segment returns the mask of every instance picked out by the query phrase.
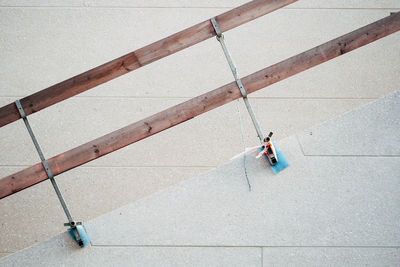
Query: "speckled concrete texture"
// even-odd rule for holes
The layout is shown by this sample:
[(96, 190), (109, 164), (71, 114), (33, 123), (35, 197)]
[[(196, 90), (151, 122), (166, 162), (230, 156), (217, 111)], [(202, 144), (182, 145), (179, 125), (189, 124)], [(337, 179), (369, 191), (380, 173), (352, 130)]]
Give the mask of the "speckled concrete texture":
[(324, 123), (323, 126), (319, 125), (311, 128), (299, 135), (300, 142), (306, 155), (323, 155), (370, 156), (400, 156), (400, 146), (393, 144), (400, 144), (400, 92), (398, 91), (381, 100), (370, 105), (366, 108), (360, 108), (359, 110), (350, 112), (340, 117)]
[[(2, 266), (23, 266), (81, 265), (88, 266), (107, 265), (129, 266), (134, 263), (140, 266), (190, 265), (199, 266), (284, 266), (288, 265), (307, 266), (396, 266), (400, 257), (400, 233), (398, 225), (400, 218), (400, 157), (364, 156), (305, 156), (296, 135), (279, 141), (278, 145), (292, 165), (275, 176), (264, 159), (255, 159), (256, 151), (248, 153), (246, 166), (253, 191), (249, 191), (244, 177), (243, 158), (239, 157), (196, 178), (187, 180), (90, 221), (85, 224), (91, 243), (89, 247), (81, 250), (65, 233), (0, 260)], [(336, 123), (340, 125), (351, 117), (355, 122), (361, 119), (365, 111), (393, 105), (398, 101), (396, 93), (335, 119)], [(391, 121), (393, 113), (381, 113), (380, 120)], [(325, 127), (329, 128), (329, 122), (313, 128), (322, 133)], [(341, 137), (334, 134), (331, 138), (338, 141)], [(399, 146), (400, 142), (395, 140), (392, 146)], [(397, 130), (400, 131), (400, 124), (396, 124)], [(374, 132), (371, 127), (365, 131)]]
[(284, 248), (264, 248), (263, 261), (263, 267), (274, 266), (305, 266), (303, 267), (322, 266), (338, 267), (349, 266), (355, 267), (368, 266), (375, 267), (388, 266), (396, 266), (400, 261), (400, 248), (387, 248), (359, 247), (340, 248), (336, 247), (312, 248), (297, 247), (291, 248)]
[[(246, 2), (242, 0), (202, 1), (183, 0), (163, 1), (88, 0), (49, 1), (0, 1), (0, 106), (7, 104), (202, 21)], [(86, 221), (140, 199), (181, 181), (201, 174), (227, 161), (242, 150), (242, 133), (247, 147), (257, 145), (256, 135), (242, 103), (239, 104), (244, 128), (242, 132), (235, 102), (225, 106), (64, 174), (57, 178), (75, 219)], [(231, 73), (217, 41), (212, 38), (35, 114), (29, 119), (46, 156), (50, 157), (181, 102), (232, 81)], [(250, 96), (257, 117), (264, 132), (274, 131), (276, 140), (282, 139), (395, 91), (400, 81), (400, 56), (399, 52), (400, 34), (396, 33), (360, 49), (264, 89)], [(226, 33), (226, 41), (241, 76), (246, 75), (388, 15), (392, 11), (400, 11), (400, 2), (395, 0), (337, 1), (303, 0)], [(0, 201), (0, 253), (10, 253), (44, 240), (63, 231), (64, 215), (49, 183), (45, 182)], [(37, 162), (38, 157), (21, 120), (0, 128), (0, 177), (5, 176)]]
[[(220, 1), (204, 0), (197, 1), (191, 0), (122, 0), (114, 0), (110, 1), (100, 0), (57, 0), (53, 1), (33, 0), (29, 1), (25, 0), (17, 0), (13, 1), (7, 0), (0, 0), (0, 6), (17, 6), (28, 7), (32, 6), (53, 7), (63, 7), (67, 6), (80, 7), (148, 7), (148, 8), (155, 7), (234, 7), (249, 2), (245, 0), (218, 0)], [(315, 0), (303, 0), (293, 4), (286, 8), (400, 8), (400, 3), (395, 0), (383, 0), (379, 1), (375, 0), (365, 0), (361, 1), (357, 0), (342, 0), (338, 1), (332, 0), (321, 1)]]
[(13, 253), (0, 253), (0, 257), (4, 257), (8, 255), (11, 255)]
[(262, 258), (262, 250), (258, 248), (206, 247), (126, 247), (100, 246), (91, 246), (81, 249), (75, 247), (68, 234), (64, 233), (58, 235), (51, 239), (42, 243), (21, 251), (11, 256), (0, 260), (1, 266), (172, 266), (259, 266)]
[[(68, 78), (209, 18), (229, 9), (213, 8), (180, 9), (176, 8), (158, 9), (98, 9), (86, 8), (82, 9), (52, 8), (1, 8), (0, 24), (4, 26), (2, 33), (2, 60), (7, 63), (0, 74), (1, 81), (0, 96), (21, 97), (37, 91)], [(247, 75), (351, 31), (388, 15), (389, 10), (297, 9), (276, 11), (234, 29), (226, 33), (226, 42), (241, 75)], [(394, 85), (399, 83), (400, 53), (396, 45), (400, 42), (400, 35), (396, 33), (378, 41), (260, 91), (253, 95), (260, 97), (365, 98), (376, 98), (396, 90)], [(232, 75), (217, 41), (212, 38), (98, 87), (80, 95), (87, 97), (111, 96), (118, 99), (129, 97), (148, 98), (193, 97), (232, 81)], [(158, 109), (156, 105), (148, 108)], [(370, 66), (374, 61), (374, 69)]]
[[(87, 166), (190, 166), (215, 166), (223, 163), (242, 150), (240, 123), (238, 116), (237, 103), (230, 103), (187, 122), (165, 131), (87, 164)], [(183, 101), (178, 99), (150, 100), (128, 99), (108, 100), (98, 99), (90, 101), (90, 106), (86, 106), (87, 101), (77, 97), (77, 99), (71, 99), (62, 108), (55, 106), (45, 110), (41, 113), (32, 115), (30, 121), (45, 154), (49, 156), (53, 156), (93, 139), (134, 122), (152, 114), (151, 109), (156, 107), (158, 111)], [(292, 99), (252, 99), (251, 102), (262, 128), (266, 131), (280, 127), (280, 131), (276, 132), (276, 138), (281, 139), (315, 124), (320, 123), (345, 111), (350, 111), (353, 107), (367, 103), (365, 99), (336, 100)], [(3, 148), (10, 153), (0, 154), (0, 162), (5, 165), (29, 165), (38, 161), (38, 156), (22, 121), (7, 125), (0, 133)], [(239, 102), (240, 111), (245, 130), (246, 142), (253, 145), (257, 144), (256, 134), (243, 103)], [(101, 118), (84, 117), (85, 113), (95, 113), (101, 110), (105, 115)], [(66, 118), (70, 110), (79, 110)], [(27, 153), (21, 158), (21, 149)], [(164, 149), (150, 149), (156, 146)], [(314, 114), (316, 110), (320, 110), (319, 114)]]
[(198, 178), (181, 183), (158, 194), (112, 212), (86, 224), (94, 245), (163, 245), (202, 246), (206, 245), (227, 246), (400, 246), (400, 232), (398, 225), (400, 218), (400, 188), (399, 184), (400, 162), (399, 157), (388, 158), (382, 157), (307, 157), (302, 154), (296, 138), (292, 137), (279, 142), (279, 147), (283, 150), (292, 166), (278, 175), (274, 175), (264, 161), (254, 159), (255, 153), (248, 156), (247, 168), (253, 191), (248, 193), (241, 157)]
[[(61, 175), (57, 180), (62, 193), (74, 218), (85, 221), (135, 201), (164, 188), (186, 179), (196, 176), (210, 168), (158, 167), (152, 167), (126, 167), (116, 168), (100, 167), (96, 168), (88, 167), (76, 169)], [(4, 251), (14, 252), (30, 243), (34, 243), (48, 239), (50, 235), (55, 235), (64, 229), (63, 224), (66, 220), (65, 216), (52, 187), (50, 183), (41, 183), (2, 200), (0, 207), (0, 230), (1, 234), (0, 245)], [(17, 170), (17, 168), (2, 168), (10, 173)], [(41, 225), (33, 232), (36, 223)], [(105, 198), (102, 194), (108, 195)], [(20, 221), (22, 217), (25, 221)]]

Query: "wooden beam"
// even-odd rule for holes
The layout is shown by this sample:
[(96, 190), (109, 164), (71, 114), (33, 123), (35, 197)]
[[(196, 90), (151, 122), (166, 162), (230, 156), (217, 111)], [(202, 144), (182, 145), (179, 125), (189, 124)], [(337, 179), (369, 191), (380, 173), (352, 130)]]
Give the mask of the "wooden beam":
[[(85, 72), (76, 76), (54, 85), (21, 99), (20, 101), (27, 115), (31, 114), (83, 92), (141, 67), (212, 37), (216, 35), (209, 19), (203, 22), (144, 47)], [(226, 12), (216, 17), (218, 23), (222, 32), (229, 30), (280, 8), (297, 1), (298, 0), (255, 0)], [(14, 103), (9, 104), (0, 108), (0, 127), (6, 125), (19, 119), (20, 115)]]
[[(133, 143), (167, 129), (241, 97), (241, 94), (235, 82), (233, 82), (170, 108), (137, 122), (75, 148), (49, 159), (48, 163), (54, 175), (57, 175)], [(345, 35), (335, 39), (259, 71), (243, 78), (242, 81), (248, 93), (253, 92), (317, 65), (346, 53), (400, 30), (400, 12), (382, 19)], [(0, 179), (0, 199), (47, 179), (47, 175), (40, 163), (16, 173)]]

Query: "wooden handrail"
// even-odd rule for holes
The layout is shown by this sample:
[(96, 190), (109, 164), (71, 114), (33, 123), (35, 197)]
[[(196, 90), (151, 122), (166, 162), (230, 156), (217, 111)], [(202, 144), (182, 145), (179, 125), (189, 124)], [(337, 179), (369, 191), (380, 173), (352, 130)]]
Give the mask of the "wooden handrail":
[[(198, 24), (125, 55), (76, 76), (54, 85), (21, 99), (20, 102), (27, 116), (31, 114), (83, 92), (146, 65), (210, 38), (216, 35), (209, 19)], [(298, 0), (255, 0), (217, 16), (216, 19), (222, 31), (224, 32), (297, 1)], [(0, 128), (21, 118), (14, 102), (0, 108)]]
[[(197, 116), (241, 97), (241, 94), (235, 81), (214, 90), (167, 109), (149, 117), (108, 134), (49, 159), (48, 164), (53, 174), (57, 175), (133, 143), (193, 118)], [(252, 93), (265, 87), (346, 53), (400, 30), (400, 11), (394, 14), (316, 47), (280, 62), (243, 78), (242, 82), (248, 93)], [(0, 179), (0, 199), (47, 179), (47, 175), (40, 162), (21, 171)]]

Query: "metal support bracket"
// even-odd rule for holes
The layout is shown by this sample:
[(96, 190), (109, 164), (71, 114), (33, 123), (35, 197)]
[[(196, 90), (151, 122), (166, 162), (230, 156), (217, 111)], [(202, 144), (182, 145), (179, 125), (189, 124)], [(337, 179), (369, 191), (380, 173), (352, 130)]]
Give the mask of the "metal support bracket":
[(45, 158), (37, 140), (30, 125), (26, 115), (22, 106), (19, 100), (16, 100), (15, 103), (20, 115), (23, 120), (31, 138), (38, 153), (42, 164), (45, 170), (48, 177), (51, 182), (59, 200), (69, 222), (64, 224), (64, 226), (69, 226), (75, 235), (75, 239), (81, 247), (84, 245), (80, 234), (77, 230), (76, 226), (83, 224), (80, 222), (74, 222), (60, 191), (52, 173)]
[(255, 117), (255, 115), (249, 102), (247, 97), (247, 93), (241, 80), (238, 75), (237, 69), (231, 57), (227, 48), (224, 40), (224, 36), (221, 31), (215, 18), (211, 18), (211, 22), (213, 26), (216, 33), (216, 37), (219, 42), (220, 43), (231, 70), (234, 78), (239, 89), (241, 93), (245, 104), (252, 121), (257, 133), (257, 134), (261, 144), (262, 143), (264, 138), (262, 132), (258, 123)]

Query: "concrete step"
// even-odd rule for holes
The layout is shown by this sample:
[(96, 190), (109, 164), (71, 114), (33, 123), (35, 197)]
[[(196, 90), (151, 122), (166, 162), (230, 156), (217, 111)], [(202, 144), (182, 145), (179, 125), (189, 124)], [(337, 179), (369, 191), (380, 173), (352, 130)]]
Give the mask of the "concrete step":
[(261, 266), (281, 265), (312, 266), (393, 266), (400, 262), (400, 231), (398, 225), (400, 218), (400, 137), (400, 90), (395, 93), (298, 134), (279, 141), (278, 145), (292, 165), (278, 175), (274, 175), (264, 160), (255, 158), (256, 151), (247, 155), (246, 167), (253, 190), (249, 193), (244, 175), (243, 158), (239, 157), (203, 175), (180, 183), (148, 197), (87, 222), (85, 226), (92, 241), (89, 247), (81, 249), (64, 233), (0, 260), (0, 266), (52, 266), (56, 265), (111, 266)]
[[(191, 0), (137, 0), (133, 1), (119, 0), (18, 1), (0, 0), (0, 24), (7, 27), (1, 27), (0, 102), (2, 106), (155, 41), (242, 4), (248, 0), (195, 1)], [(163, 188), (205, 172), (227, 161), (242, 150), (240, 126), (234, 102), (178, 126), (59, 176), (57, 180), (74, 217), (86, 221), (147, 196)], [(176, 104), (232, 81), (232, 75), (216, 39), (212, 38), (206, 41), (30, 116), (30, 121), (46, 156), (50, 157)], [(274, 130), (276, 140), (282, 139), (396, 90), (400, 80), (399, 70), (400, 62), (399, 49), (400, 33), (396, 33), (348, 54), (266, 88), (250, 96), (257, 117), (264, 131)], [(396, 0), (345, 0), (335, 1), (302, 0), (226, 33), (226, 41), (241, 76), (246, 75), (384, 17), (391, 12), (400, 10), (400, 2)], [(50, 183), (44, 182), (0, 201), (0, 257), (45, 240), (64, 230), (65, 217)], [(0, 129), (0, 178), (38, 162), (37, 154), (23, 124), (21, 120)], [(240, 104), (244, 126), (244, 136), (248, 147), (257, 144), (256, 136), (246, 112)], [(160, 145), (162, 150), (152, 149)]]

